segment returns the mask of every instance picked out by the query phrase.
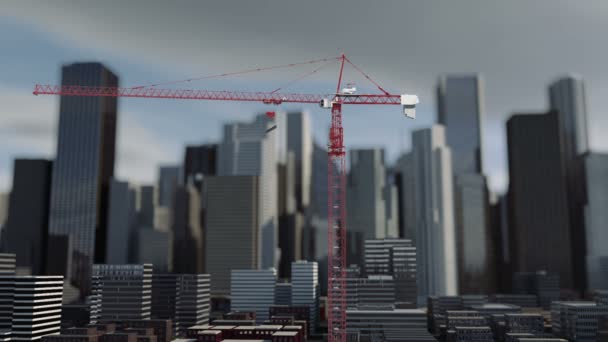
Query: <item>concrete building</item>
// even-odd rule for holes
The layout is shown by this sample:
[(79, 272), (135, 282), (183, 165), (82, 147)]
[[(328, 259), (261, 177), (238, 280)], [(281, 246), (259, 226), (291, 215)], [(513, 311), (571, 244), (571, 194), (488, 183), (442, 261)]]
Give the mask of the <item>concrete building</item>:
[(600, 319), (608, 315), (608, 306), (592, 302), (558, 302), (552, 302), (551, 309), (552, 332), (555, 336), (567, 339), (573, 341), (596, 341), (598, 333)]
[(218, 175), (223, 176), (237, 175), (242, 176), (259, 176), (258, 222), (259, 228), (258, 249), (261, 253), (260, 268), (278, 267), (278, 247), (277, 212), (278, 208), (277, 201), (277, 169), (276, 165), (277, 153), (277, 148), (274, 134), (266, 134), (266, 130), (273, 125), (265, 115), (258, 115), (252, 123), (235, 123), (225, 125), (222, 142), (218, 145)]
[(183, 166), (183, 178), (184, 182), (191, 180), (193, 181), (196, 188), (200, 191), (202, 191), (204, 178), (208, 176), (212, 176), (216, 175), (217, 169), (217, 145), (211, 144), (206, 145), (188, 146), (186, 148)]
[[(0, 329), (10, 331), (10, 340), (22, 340), (26, 341), (39, 340), (42, 336), (56, 334), (60, 332), (63, 289), (63, 276), (15, 276), (1, 275), (0, 281)], [(40, 299), (43, 295), (45, 299)]]
[(14, 166), (13, 185), (10, 197), (7, 221), (0, 239), (0, 251), (17, 254), (17, 267), (30, 269), (31, 274), (38, 275), (45, 274), (45, 270), (48, 233), (49, 206), (52, 172), (52, 161), (41, 159), (15, 159)]
[(447, 144), (451, 150), (454, 181), (455, 218), (458, 260), (459, 286), (460, 293), (478, 293), (493, 290), (495, 277), (491, 274), (493, 263), (488, 225), (489, 209), (487, 187), (483, 171), (483, 119), (484, 115), (483, 96), (483, 82), (480, 76), (475, 74), (463, 74), (461, 75), (445, 75), (440, 77), (437, 88), (438, 122), (445, 127)]
[(178, 336), (183, 336), (187, 328), (192, 326), (209, 323), (210, 303), (210, 277), (206, 274), (154, 274), (152, 278), (152, 288), (151, 317), (155, 319), (170, 319), (173, 323), (173, 331)]
[(277, 274), (276, 269), (268, 269), (266, 270), (231, 270), (230, 292), (231, 298), (231, 308), (233, 311), (256, 312), (256, 321), (259, 325), (269, 318), (269, 308), (274, 305)]
[(585, 258), (586, 254), (585, 223), (585, 207), (587, 199), (583, 154), (589, 151), (589, 139), (585, 89), (583, 79), (577, 76), (570, 75), (561, 78), (550, 84), (548, 91), (550, 109), (556, 111), (559, 123), (559, 138), (561, 146), (561, 154), (564, 167), (567, 196), (568, 216), (572, 249), (573, 285), (580, 290), (585, 290), (587, 277)]
[(13, 253), (0, 253), (0, 275), (15, 275), (16, 271), (16, 255)]
[(608, 204), (608, 154), (596, 153), (589, 153), (584, 156), (587, 189), (586, 190), (588, 202), (585, 208), (586, 230), (586, 254), (587, 284), (589, 289), (608, 289), (608, 246), (601, 241), (608, 241), (608, 230), (605, 229), (605, 222), (608, 222), (608, 210), (604, 210)]
[[(380, 239), (386, 237), (386, 208), (385, 197), (383, 193), (386, 185), (386, 171), (384, 161), (384, 151), (380, 149), (350, 150), (350, 171), (348, 181), (347, 198), (349, 231), (358, 234), (361, 239), (361, 244), (364, 240), (371, 239)], [(349, 249), (360, 247), (358, 251), (362, 252), (362, 246), (351, 245)]]
[(155, 272), (171, 272), (173, 269), (173, 246), (172, 233), (149, 229), (140, 229), (137, 234), (138, 247), (135, 261), (139, 264), (153, 264)]
[(416, 234), (418, 289), (419, 303), (424, 303), (428, 295), (454, 295), (458, 293), (458, 276), (457, 272), (453, 199), (452, 170), (450, 149), (446, 146), (444, 126), (434, 125), (433, 127), (413, 132), (412, 147), (412, 155), (414, 163), (416, 214)]
[(275, 305), (288, 306), (292, 306), (292, 284), (284, 282), (279, 282), (276, 284), (275, 295)]
[(110, 199), (108, 215), (108, 225), (106, 249), (106, 262), (110, 264), (127, 264), (130, 260), (130, 249), (132, 245), (131, 241), (134, 235), (134, 230), (136, 222), (136, 195), (135, 190), (130, 187), (128, 182), (124, 182), (112, 179), (110, 183)]
[(399, 210), (398, 189), (396, 185), (387, 183), (383, 190), (383, 194), (385, 205), (385, 224), (386, 222), (385, 237), (388, 238), (399, 238)]
[(186, 180), (181, 179), (182, 173), (181, 166), (177, 165), (166, 165), (159, 168), (158, 186), (157, 184), (158, 192), (158, 205), (162, 207), (170, 207), (173, 202), (173, 197), (176, 190), (179, 185), (186, 184)]
[(286, 159), (286, 163), (278, 165), (279, 184), (278, 188), (279, 192), (278, 211), (279, 218), (278, 222), (279, 234), (279, 247), (281, 251), (281, 256), (278, 270), (280, 278), (290, 278), (291, 274), (291, 266), (294, 261), (298, 260), (302, 260), (302, 238), (304, 221), (302, 213), (298, 210), (297, 206), (295, 178), (296, 174), (296, 168), (295, 155), (293, 151), (288, 151)]
[(185, 186), (180, 186), (175, 189), (174, 194), (172, 222), (173, 256), (173, 271), (177, 273), (192, 274), (203, 273), (205, 270), (205, 258), (203, 231), (200, 220), (200, 212), (201, 204), (200, 195), (196, 189), (191, 183)]
[(206, 270), (211, 276), (211, 291), (213, 295), (228, 295), (230, 291), (230, 270), (237, 269), (258, 269), (260, 256), (258, 208), (259, 194), (259, 182), (257, 176), (216, 176), (207, 178), (205, 182), (205, 191), (208, 214), (206, 224), (205, 254)]
[(423, 310), (417, 309), (372, 310), (353, 310), (349, 309), (346, 314), (347, 320), (346, 324), (347, 334), (354, 334), (360, 337), (366, 337), (371, 339), (380, 338), (388, 342), (399, 342), (414, 341), (418, 342), (429, 341), (436, 341), (427, 331), (425, 314)]
[(310, 318), (309, 319), (309, 326), (310, 334), (313, 334), (317, 329), (319, 321), (319, 302), (320, 292), (318, 272), (318, 266), (317, 262), (303, 261), (297, 261), (292, 263), (291, 269), (292, 289), (291, 305), (296, 306), (305, 306), (309, 307)]
[(509, 223), (510, 237), (509, 242), (511, 265), (514, 272), (533, 272), (540, 270), (559, 273), (561, 283), (564, 288), (572, 288), (574, 284), (573, 279), (573, 257), (567, 195), (566, 176), (561, 148), (558, 113), (553, 111), (545, 114), (523, 114), (513, 115), (507, 122), (507, 137), (509, 168)]
[(389, 275), (370, 275), (366, 278), (359, 279), (357, 290), (357, 307), (360, 309), (391, 309), (395, 307), (396, 299), (396, 286), (393, 277)]
[(295, 195), (297, 203), (297, 208), (301, 211), (309, 205), (310, 201), (310, 195), (312, 171), (313, 146), (310, 115), (308, 112), (291, 112), (286, 114), (287, 118), (287, 151), (293, 151), (295, 158)]
[[(49, 220), (49, 235), (71, 235), (74, 248), (71, 258), (73, 265), (71, 275), (65, 275), (80, 288), (85, 296), (90, 290), (91, 269), (93, 262), (104, 262), (107, 225), (107, 218), (109, 183), (114, 171), (115, 146), (117, 113), (117, 99), (112, 97), (93, 97), (61, 96), (60, 103), (57, 146), (56, 157), (53, 168)], [(118, 87), (118, 77), (100, 63), (76, 63), (62, 67), (62, 85), (103, 86)], [(49, 245), (49, 253), (54, 253), (53, 245)]]
[(136, 264), (118, 265), (96, 264), (93, 267), (92, 283), (93, 289), (91, 301), (91, 323), (110, 322), (131, 319), (150, 319), (151, 307), (152, 265), (148, 264), (134, 265)]

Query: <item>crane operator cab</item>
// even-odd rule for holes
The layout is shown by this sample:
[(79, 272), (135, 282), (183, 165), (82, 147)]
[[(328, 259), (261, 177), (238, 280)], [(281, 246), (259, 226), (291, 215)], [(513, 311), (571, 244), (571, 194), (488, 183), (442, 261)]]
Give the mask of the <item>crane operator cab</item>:
[(357, 90), (356, 86), (352, 83), (348, 83), (342, 90), (340, 94), (341, 95), (352, 96), (356, 94)]
[(414, 119), (416, 118), (415, 111), (416, 106), (419, 102), (419, 99), (417, 95), (412, 95), (402, 94), (400, 100), (402, 107), (404, 115), (409, 118)]

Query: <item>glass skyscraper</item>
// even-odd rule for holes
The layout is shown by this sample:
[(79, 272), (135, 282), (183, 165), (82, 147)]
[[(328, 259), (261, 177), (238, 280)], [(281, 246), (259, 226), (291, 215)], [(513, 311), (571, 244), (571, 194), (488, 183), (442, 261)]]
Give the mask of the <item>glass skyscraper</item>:
[[(73, 246), (71, 274), (65, 274), (86, 295), (90, 290), (90, 273), (93, 262), (104, 262), (109, 183), (114, 171), (115, 145), (117, 113), (117, 99), (110, 97), (78, 97), (62, 96), (60, 102), (57, 150), (52, 179), (49, 221), (49, 234), (57, 236), (70, 236)], [(107, 86), (118, 86), (118, 77), (100, 63), (76, 63), (62, 67), (62, 85)], [(54, 254), (53, 245), (49, 245), (49, 256)]]

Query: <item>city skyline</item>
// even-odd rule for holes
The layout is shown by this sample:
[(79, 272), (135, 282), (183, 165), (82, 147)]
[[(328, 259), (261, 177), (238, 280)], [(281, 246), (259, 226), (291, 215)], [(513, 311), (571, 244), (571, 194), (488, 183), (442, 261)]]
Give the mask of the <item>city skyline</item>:
[[(546, 106), (545, 86), (565, 73), (578, 72), (587, 82), (591, 148), (598, 151), (608, 149), (608, 143), (601, 133), (606, 124), (602, 116), (602, 92), (608, 88), (601, 64), (605, 51), (594, 43), (600, 41), (598, 19), (607, 4), (592, 1), (572, 12), (564, 1), (547, 6), (520, 6), (516, 4), (485, 4), (479, 1), (466, 1), (476, 5), (481, 16), (501, 21), (510, 30), (480, 29), (484, 23), (467, 11), (439, 9), (436, 3), (405, 3), (392, 12), (403, 14), (404, 21), (382, 20), (377, 28), (364, 24), (337, 25), (351, 28), (362, 41), (380, 31), (396, 38), (404, 31), (411, 44), (386, 44), (372, 47), (384, 56), (381, 63), (359, 39), (346, 39), (340, 47), (379, 79), (387, 80), (386, 88), (410, 90), (422, 96), (418, 121), (405, 124), (389, 109), (378, 110), (384, 119), (369, 126), (366, 110), (352, 112), (345, 120), (346, 131), (363, 133), (347, 135), (346, 147), (385, 146), (389, 161), (395, 160), (402, 147), (409, 147), (408, 132), (431, 125), (435, 118), (433, 91), (437, 77), (445, 73), (480, 72), (486, 82), (486, 117), (484, 159), (492, 190), (505, 190), (507, 177), (504, 121), (514, 111), (543, 110)], [(234, 8), (235, 15), (244, 11), (270, 10), (273, 20), (259, 21), (246, 35), (261, 44), (234, 44), (230, 37), (247, 22), (217, 31), (205, 29), (215, 21), (208, 13), (223, 14), (229, 10), (223, 6), (173, 8), (167, 12), (167, 21), (184, 14), (183, 27), (189, 32), (206, 32), (201, 36), (186, 35), (169, 47), (152, 46), (147, 38), (136, 47), (124, 43), (140, 33), (144, 26), (162, 37), (172, 37), (175, 32), (170, 29), (149, 27), (154, 21), (143, 20), (133, 14), (134, 5), (121, 7), (121, 15), (113, 18), (117, 28), (104, 33), (92, 30), (87, 23), (103, 19), (112, 3), (86, 8), (74, 4), (60, 3), (53, 7), (29, 6), (24, 2), (13, 2), (0, 9), (2, 33), (8, 42), (25, 41), (0, 58), (3, 65), (11, 65), (0, 84), (3, 105), (0, 132), (7, 137), (0, 162), (0, 192), (9, 191), (12, 157), (53, 157), (57, 99), (31, 97), (31, 86), (36, 82), (58, 83), (58, 67), (79, 60), (102, 60), (129, 85), (159, 80), (169, 80), (233, 69), (236, 65), (255, 66), (302, 60), (312, 57), (337, 54), (337, 48), (328, 46), (332, 39), (316, 39), (318, 30), (325, 28), (303, 27), (305, 23), (297, 16), (280, 33), (272, 34), (270, 24), (300, 7), (268, 6)], [(139, 100), (124, 100), (119, 105), (118, 149), (116, 174), (122, 179), (151, 183), (155, 177), (158, 164), (174, 164), (181, 159), (180, 149), (185, 143), (215, 142), (220, 139), (222, 123), (249, 118), (266, 108), (256, 105), (178, 104), (169, 100), (150, 105)], [(585, 39), (569, 40), (569, 49), (563, 50), (563, 40), (542, 39), (559, 30), (558, 21), (545, 19), (541, 15), (551, 19), (569, 16), (584, 18), (571, 28), (571, 34)], [(312, 111), (313, 130), (318, 143), (325, 144), (328, 118), (313, 106), (306, 107)], [(266, 47), (267, 43), (277, 40), (290, 45), (289, 34), (295, 35), (299, 30), (303, 32), (297, 48), (290, 49)], [(253, 87), (252, 78), (217, 84), (227, 87)], [(280, 73), (260, 80), (259, 85), (271, 87), (281, 82)], [(475, 49), (494, 39), (497, 33), (503, 38), (500, 44), (494, 43), (492, 51)], [(511, 13), (522, 7), (527, 10), (517, 11), (518, 23), (503, 22), (503, 13)], [(70, 15), (85, 19), (69, 23), (79, 29), (67, 28), (61, 18)], [(519, 51), (515, 59), (493, 58), (514, 50)], [(312, 78), (315, 86), (332, 87), (325, 79)], [(210, 20), (192, 20), (186, 9)], [(186, 127), (173, 119), (176, 115), (193, 124)], [(362, 3), (348, 2), (352, 11), (361, 10)], [(436, 48), (441, 41), (452, 53), (446, 54)], [(376, 9), (370, 16), (389, 15), (385, 9)], [(517, 33), (525, 28), (536, 33), (530, 37)], [(544, 41), (542, 53), (532, 44), (538, 40)], [(414, 13), (430, 13), (423, 23)], [(448, 39), (466, 44), (460, 47), (453, 46)], [(430, 43), (439, 34), (443, 36), (438, 43)], [(207, 84), (192, 84), (193, 88), (204, 88)], [(576, 53), (582, 51), (595, 51), (591, 54)], [(246, 49), (253, 49), (253, 53), (244, 53)]]

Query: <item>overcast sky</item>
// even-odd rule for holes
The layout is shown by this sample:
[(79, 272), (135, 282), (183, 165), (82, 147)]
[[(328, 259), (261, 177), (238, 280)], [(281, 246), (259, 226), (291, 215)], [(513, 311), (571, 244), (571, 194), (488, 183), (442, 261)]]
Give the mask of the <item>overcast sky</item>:
[[(417, 121), (405, 121), (396, 108), (347, 108), (345, 115), (346, 147), (385, 146), (391, 159), (410, 147), (410, 131), (431, 125), (435, 120), (434, 88), (438, 76), (444, 73), (479, 72), (485, 80), (484, 168), (493, 190), (503, 191), (507, 183), (504, 132), (504, 122), (513, 112), (545, 111), (547, 104), (546, 86), (554, 79), (568, 73), (577, 73), (586, 81), (591, 147), (597, 151), (608, 150), (608, 119), (602, 99), (608, 95), (608, 0), (511, 0), (507, 1), (463, 0), (374, 1), (364, 0), (336, 1), (163, 1), (157, 0), (49, 1), (3, 0), (0, 10), (0, 191), (9, 191), (12, 174), (12, 160), (16, 157), (54, 157), (58, 98), (30, 95), (34, 83), (60, 83), (59, 66), (76, 61), (102, 61), (120, 76), (122, 85), (129, 86), (268, 65), (280, 64), (336, 55), (343, 51), (391, 91), (418, 94), (422, 100)], [(184, 143), (210, 142), (219, 139), (221, 124), (226, 121), (247, 120), (266, 107), (231, 103), (122, 99), (119, 103), (119, 130), (116, 174), (121, 178), (137, 182), (149, 182), (155, 179), (157, 165), (181, 161)], [(201, 82), (183, 85), (190, 88), (222, 88), (272, 90), (297, 74), (276, 73), (237, 78), (228, 82)], [(337, 74), (329, 68), (292, 90), (315, 92), (330, 91)], [(317, 140), (325, 144), (328, 113), (310, 105)], [(363, 82), (350, 72), (345, 81)]]

